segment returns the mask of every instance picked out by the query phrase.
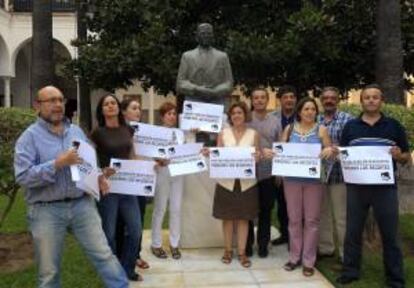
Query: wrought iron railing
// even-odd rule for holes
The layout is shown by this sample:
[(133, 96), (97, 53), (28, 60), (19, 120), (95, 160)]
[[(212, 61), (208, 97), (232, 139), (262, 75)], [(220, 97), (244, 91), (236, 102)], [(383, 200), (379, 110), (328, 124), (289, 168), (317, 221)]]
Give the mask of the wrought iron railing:
[[(74, 11), (75, 9), (75, 0), (52, 0), (52, 11), (57, 12), (67, 12)], [(13, 11), (16, 12), (32, 12), (33, 2), (33, 0), (14, 0), (13, 3)], [(0, 0), (2, 3), (3, 1), (4, 0)]]

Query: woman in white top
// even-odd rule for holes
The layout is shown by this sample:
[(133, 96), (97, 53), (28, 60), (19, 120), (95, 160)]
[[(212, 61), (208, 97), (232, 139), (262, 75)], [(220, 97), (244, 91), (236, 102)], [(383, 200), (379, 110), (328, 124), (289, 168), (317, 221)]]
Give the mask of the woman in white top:
[[(173, 259), (181, 259), (181, 254), (179, 248), (178, 249), (181, 230), (180, 226), (181, 218), (181, 206), (183, 190), (183, 177), (181, 176), (171, 177), (164, 161), (164, 167), (160, 167), (157, 177), (157, 184), (154, 199), (154, 207), (152, 219), (152, 240), (151, 251), (156, 257), (164, 259), (168, 257), (166, 252), (162, 247), (162, 224), (168, 202), (169, 202), (169, 231), (170, 249)], [(166, 102), (161, 106), (159, 110), (162, 122), (164, 127), (172, 128), (176, 127), (177, 121), (177, 114), (176, 105), (170, 102)], [(173, 139), (171, 145), (183, 144), (183, 137), (177, 137), (177, 139)]]
[[(236, 227), (237, 231), (238, 257), (240, 264), (247, 269), (251, 264), (245, 253), (245, 249), (248, 232), (248, 221), (256, 218), (258, 211), (258, 195), (255, 179), (227, 179), (225, 180), (218, 180), (215, 193), (213, 208), (213, 217), (223, 220), (223, 227), (225, 250), (222, 259), (222, 263), (229, 264), (232, 260), (233, 228)], [(241, 102), (232, 105), (228, 112), (230, 127), (224, 128), (217, 138), (217, 147), (232, 147), (236, 146), (245, 147), (255, 147), (256, 151), (255, 156), (258, 157), (259, 153), (259, 137), (256, 131), (246, 126), (246, 124), (249, 120), (249, 111), (245, 103)]]

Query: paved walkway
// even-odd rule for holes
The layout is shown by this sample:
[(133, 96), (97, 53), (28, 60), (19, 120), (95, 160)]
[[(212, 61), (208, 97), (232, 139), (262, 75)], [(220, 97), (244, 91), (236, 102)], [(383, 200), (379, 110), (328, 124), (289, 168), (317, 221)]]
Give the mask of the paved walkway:
[[(334, 287), (317, 271), (313, 277), (304, 277), (300, 268), (292, 272), (285, 271), (282, 267), (288, 258), (286, 246), (271, 247), (269, 257), (264, 259), (260, 258), (256, 255), (251, 258), (253, 265), (248, 269), (241, 267), (236, 258), (233, 261), (230, 265), (221, 264), (220, 259), (224, 250), (215, 248), (197, 249), (182, 249), (182, 259), (178, 260), (173, 260), (170, 255), (168, 259), (159, 259), (153, 256), (149, 250), (150, 240), (150, 231), (146, 230), (144, 233), (143, 259), (147, 260), (151, 265), (151, 269), (138, 271), (144, 276), (144, 281), (131, 283), (131, 287), (151, 287), (156, 288), (160, 287), (177, 288), (213, 287), (216, 288), (251, 288), (255, 287), (270, 288), (284, 288), (288, 287), (303, 288), (317, 288)], [(167, 232), (165, 232), (164, 238), (165, 242), (167, 239)], [(167, 248), (168, 244), (163, 245)], [(166, 249), (168, 253), (170, 249)]]

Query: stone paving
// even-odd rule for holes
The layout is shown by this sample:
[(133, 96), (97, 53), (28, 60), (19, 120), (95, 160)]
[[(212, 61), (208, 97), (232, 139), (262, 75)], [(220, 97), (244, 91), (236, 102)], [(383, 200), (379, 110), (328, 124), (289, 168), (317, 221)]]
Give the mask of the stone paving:
[(164, 232), (164, 247), (169, 255), (169, 259), (159, 259), (152, 255), (149, 248), (150, 244), (150, 230), (144, 231), (143, 259), (148, 261), (151, 267), (147, 270), (139, 270), (144, 278), (144, 282), (131, 282), (131, 287), (151, 287), (156, 288), (160, 287), (177, 288), (211, 287), (218, 288), (251, 288), (255, 287), (270, 288), (283, 288), (287, 287), (304, 288), (322, 288), (335, 287), (317, 271), (313, 277), (303, 277), (301, 269), (290, 272), (285, 271), (282, 267), (287, 260), (288, 256), (286, 245), (275, 247), (271, 247), (267, 258), (259, 258), (256, 254), (251, 258), (252, 262), (252, 267), (247, 269), (242, 267), (235, 257), (230, 265), (222, 264), (220, 260), (223, 250), (219, 248), (187, 249), (182, 249), (182, 259), (178, 260), (172, 259), (168, 248), (167, 239), (167, 231)]

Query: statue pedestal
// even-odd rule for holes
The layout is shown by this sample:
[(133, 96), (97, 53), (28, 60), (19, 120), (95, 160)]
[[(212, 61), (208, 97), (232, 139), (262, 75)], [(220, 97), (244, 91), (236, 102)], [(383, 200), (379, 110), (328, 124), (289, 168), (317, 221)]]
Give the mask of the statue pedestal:
[[(183, 248), (200, 248), (223, 247), (222, 221), (214, 218), (212, 215), (213, 208), (214, 192), (216, 183), (214, 179), (209, 179), (209, 171), (204, 171), (206, 172), (184, 176), (184, 187), (181, 211), (181, 231), (180, 246)], [(192, 136), (194, 135), (187, 135), (187, 143), (195, 142)]]
[(223, 245), (222, 221), (212, 217), (215, 181), (209, 178), (209, 171), (205, 172), (186, 176), (184, 182), (184, 189), (181, 212), (181, 234), (180, 243), (182, 248), (199, 248), (222, 247)]

